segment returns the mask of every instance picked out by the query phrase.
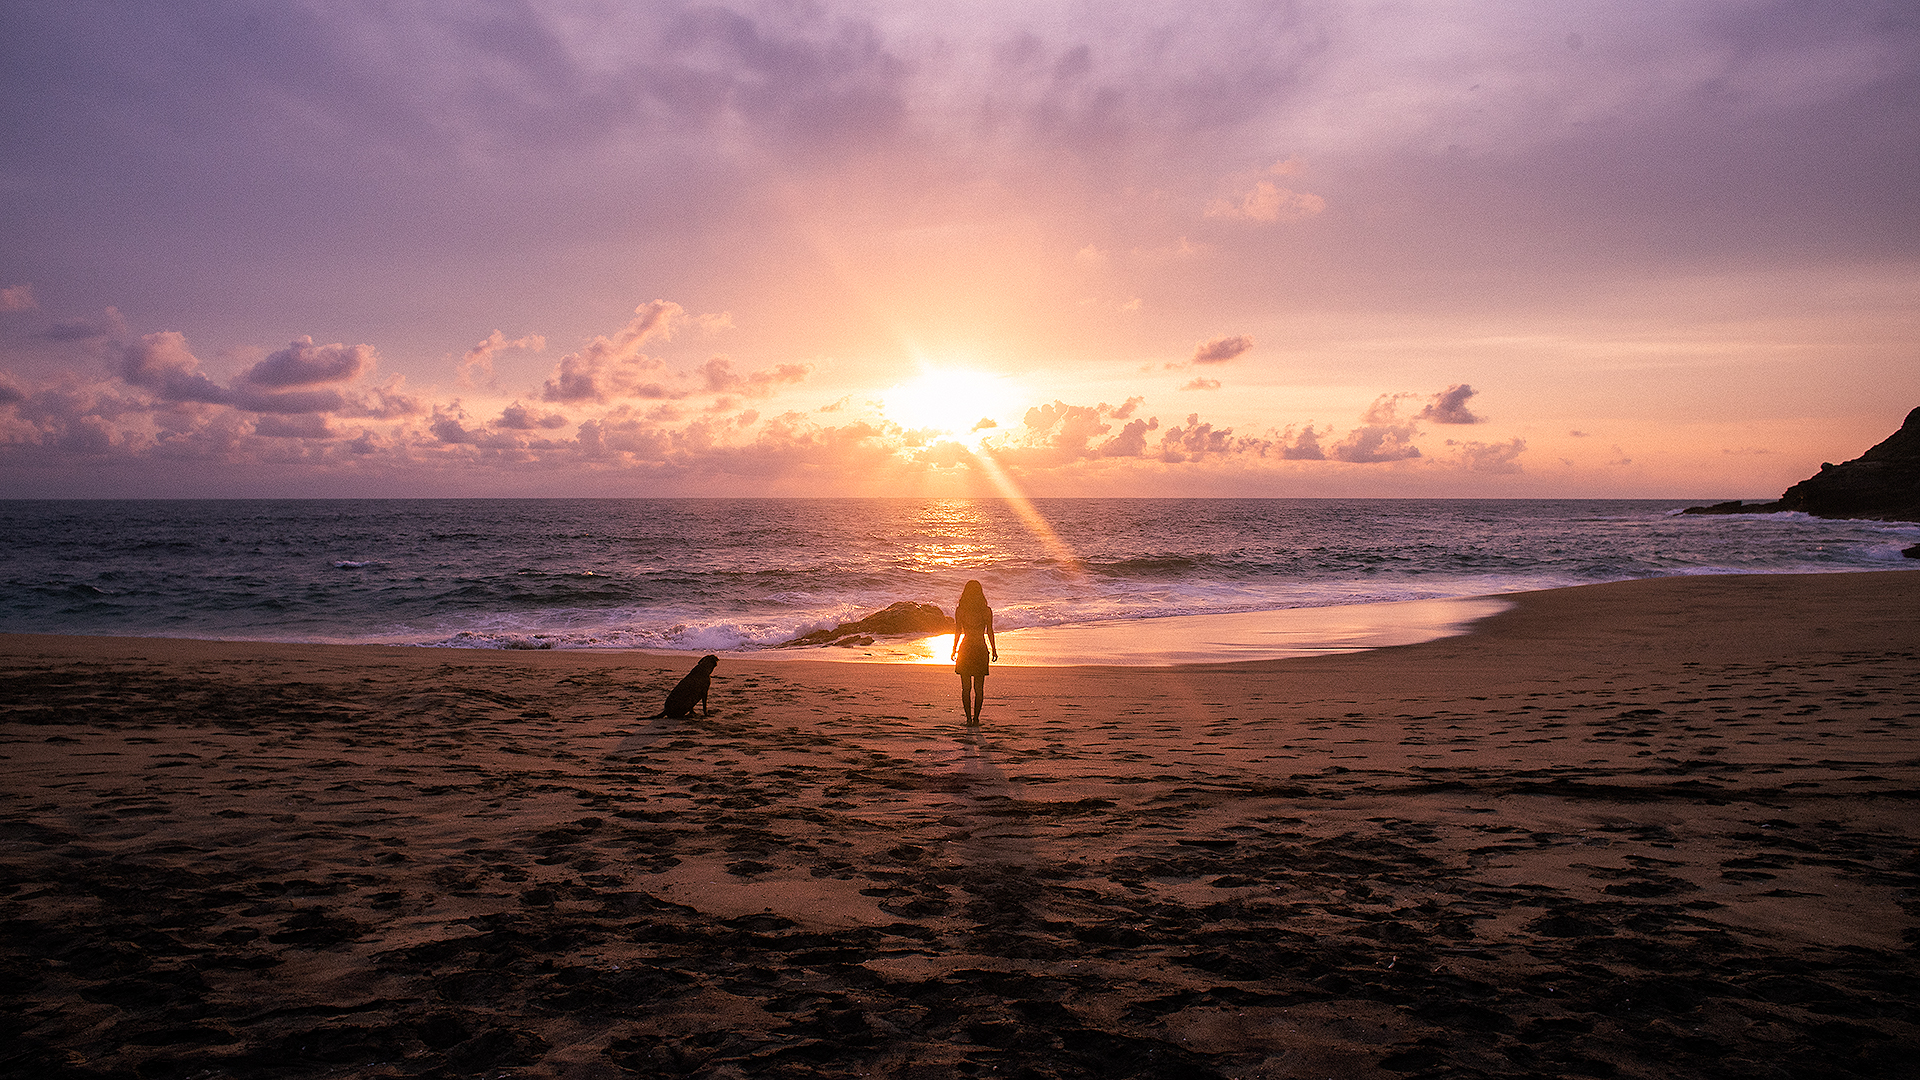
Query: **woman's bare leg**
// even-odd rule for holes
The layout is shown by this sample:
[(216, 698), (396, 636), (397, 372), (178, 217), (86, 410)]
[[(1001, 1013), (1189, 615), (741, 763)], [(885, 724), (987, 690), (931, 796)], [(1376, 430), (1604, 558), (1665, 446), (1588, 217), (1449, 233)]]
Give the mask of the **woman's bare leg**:
[(974, 676), (960, 675), (961, 699), (965, 718), (967, 723), (972, 724), (975, 718), (974, 693)]
[(971, 704), (968, 712), (969, 722), (975, 724), (979, 723), (980, 712), (984, 702), (985, 675), (973, 675), (967, 677), (967, 681), (971, 683)]

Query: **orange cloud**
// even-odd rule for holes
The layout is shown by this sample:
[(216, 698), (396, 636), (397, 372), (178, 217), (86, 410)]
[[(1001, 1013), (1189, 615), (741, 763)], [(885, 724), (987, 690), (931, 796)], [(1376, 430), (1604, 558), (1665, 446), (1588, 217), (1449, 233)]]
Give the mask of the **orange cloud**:
[(1410, 442), (1415, 433), (1413, 425), (1368, 424), (1356, 429), (1330, 450), (1329, 455), (1334, 460), (1353, 463), (1381, 463), (1420, 457), (1422, 452)]
[(1251, 452), (1263, 457), (1270, 445), (1267, 441), (1243, 437), (1234, 439), (1231, 428), (1217, 429), (1210, 423), (1202, 422), (1197, 413), (1188, 416), (1184, 425), (1171, 428), (1162, 435), (1158, 451), (1160, 460), (1171, 463), (1199, 460), (1209, 455), (1224, 456)]

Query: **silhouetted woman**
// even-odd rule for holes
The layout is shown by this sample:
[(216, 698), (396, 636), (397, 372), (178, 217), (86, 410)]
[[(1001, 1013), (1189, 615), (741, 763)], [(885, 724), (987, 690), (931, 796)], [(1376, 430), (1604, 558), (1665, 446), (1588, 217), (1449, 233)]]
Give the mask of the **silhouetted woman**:
[(980, 710), (984, 700), (984, 682), (989, 670), (989, 659), (998, 660), (992, 613), (979, 580), (969, 580), (965, 584), (955, 609), (956, 628), (952, 653), (956, 663), (955, 670), (961, 680), (961, 698), (968, 725), (978, 724)]

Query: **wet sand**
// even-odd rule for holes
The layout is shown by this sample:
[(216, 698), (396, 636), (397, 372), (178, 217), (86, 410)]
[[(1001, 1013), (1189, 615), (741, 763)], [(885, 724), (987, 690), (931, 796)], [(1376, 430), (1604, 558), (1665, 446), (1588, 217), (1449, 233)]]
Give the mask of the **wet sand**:
[(1920, 1059), (1920, 573), (1671, 579), (1522, 594), (1467, 635), (1349, 655), (1175, 668), (1004, 667), (991, 676), (983, 729), (960, 728), (956, 678), (939, 667), (728, 658), (716, 673), (710, 717), (649, 720), (690, 659), (618, 653), (526, 653), (0, 635), (0, 1074), (39, 1077), (469, 1076), (1346, 1077), (1896, 1077)]
[[(1488, 596), (1360, 604), (1241, 613), (1196, 615), (1000, 631), (997, 635), (1001, 666), (1169, 666), (1186, 663), (1223, 663), (1312, 656), (1419, 643), (1463, 632), (1476, 621), (1510, 607), (1509, 601)], [(916, 663), (951, 667), (951, 633), (932, 637), (883, 640), (856, 646), (833, 646), (757, 654), (850, 662)], [(744, 658), (755, 654), (728, 654)]]

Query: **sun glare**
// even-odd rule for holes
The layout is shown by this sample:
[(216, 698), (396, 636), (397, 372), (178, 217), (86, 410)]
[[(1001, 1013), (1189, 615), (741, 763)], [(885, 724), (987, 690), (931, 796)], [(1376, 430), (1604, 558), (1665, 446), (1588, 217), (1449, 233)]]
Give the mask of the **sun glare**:
[(882, 396), (882, 410), (887, 418), (907, 429), (939, 432), (963, 439), (990, 430), (1009, 419), (1005, 414), (1008, 409), (1017, 407), (1013, 389), (1004, 377), (963, 370), (929, 370), (913, 381), (895, 386)]

